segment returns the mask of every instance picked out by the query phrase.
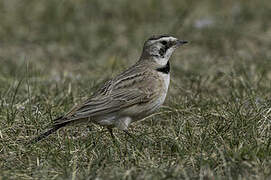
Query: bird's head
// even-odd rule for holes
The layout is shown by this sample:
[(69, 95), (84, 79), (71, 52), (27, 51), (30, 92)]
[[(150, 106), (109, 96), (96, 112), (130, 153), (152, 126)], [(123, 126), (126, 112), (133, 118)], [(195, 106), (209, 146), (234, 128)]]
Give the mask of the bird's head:
[(168, 61), (175, 49), (176, 49), (182, 45), (188, 43), (187, 41), (177, 39), (177, 38), (167, 35), (160, 35), (158, 36), (153, 36), (147, 40), (144, 44), (142, 55), (141, 59), (150, 59), (154, 60), (160, 65), (166, 65)]

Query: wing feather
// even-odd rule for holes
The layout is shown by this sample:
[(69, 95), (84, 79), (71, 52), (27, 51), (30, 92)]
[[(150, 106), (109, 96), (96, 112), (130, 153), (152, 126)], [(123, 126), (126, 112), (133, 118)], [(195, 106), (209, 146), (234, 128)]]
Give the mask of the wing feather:
[(83, 119), (91, 117), (104, 116), (108, 114), (120, 111), (137, 104), (146, 103), (144, 102), (152, 101), (157, 95), (160, 86), (156, 85), (160, 83), (152, 83), (160, 78), (155, 77), (154, 74), (148, 74), (148, 71), (143, 71), (144, 67), (139, 67), (135, 66), (129, 69), (115, 78), (107, 82), (90, 98), (81, 104), (72, 108), (63, 118), (58, 120), (53, 123), (56, 125), (72, 121), (76, 121), (80, 119)]
[(115, 112), (120, 111), (125, 108), (127, 108), (136, 104), (144, 103), (150, 101), (153, 97), (153, 93), (140, 90), (141, 89), (120, 89), (122, 90), (117, 90), (113, 91), (110, 95), (102, 96), (104, 97), (99, 97), (99, 99), (94, 98), (86, 101), (82, 104), (79, 106), (77, 106), (70, 111), (65, 117), (66, 118), (60, 119), (61, 120), (55, 122), (55, 124), (61, 124), (65, 122), (65, 123), (69, 121), (75, 121), (81, 119), (103, 115), (109, 114)]

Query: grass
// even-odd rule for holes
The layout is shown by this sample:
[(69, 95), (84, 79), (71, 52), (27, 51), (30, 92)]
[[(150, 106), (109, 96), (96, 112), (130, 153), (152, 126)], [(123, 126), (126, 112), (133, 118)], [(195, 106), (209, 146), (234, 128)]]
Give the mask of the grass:
[[(271, 5), (268, 0), (256, 1), (251, 0), (243, 1), (191, 1), (187, 0), (159, 1), (152, 0), (131, 2), (118, 0), (111, 4), (106, 0), (80, 1), (65, 0), (29, 1), (10, 0), (0, 2), (0, 63), (0, 179), (185, 179), (271, 179), (271, 75), (270, 32)], [(129, 131), (136, 136), (136, 140), (119, 131), (114, 131), (119, 143), (114, 144), (105, 129), (92, 124), (65, 128), (43, 141), (32, 146), (24, 146), (25, 142), (46, 129), (52, 120), (69, 110), (74, 104), (79, 103), (94, 92), (100, 84), (133, 64), (139, 57), (144, 41), (153, 34), (171, 34), (191, 42), (172, 56), (171, 86), (164, 106), (146, 121), (133, 124)]]

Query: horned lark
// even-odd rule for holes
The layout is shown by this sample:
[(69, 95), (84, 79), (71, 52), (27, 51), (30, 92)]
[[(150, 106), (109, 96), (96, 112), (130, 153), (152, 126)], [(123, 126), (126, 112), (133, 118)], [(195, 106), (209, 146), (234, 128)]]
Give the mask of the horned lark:
[(54, 120), (51, 128), (39, 136), (30, 141), (31, 143), (39, 141), (63, 127), (69, 125), (85, 122), (91, 122), (108, 128), (113, 137), (112, 128), (115, 127), (126, 132), (130, 124), (146, 117), (151, 114), (162, 105), (166, 97), (170, 80), (170, 65), (169, 60), (174, 50), (187, 42), (168, 35), (161, 35), (159, 36), (153, 36), (144, 43), (143, 51), (138, 61), (132, 66), (114, 78), (105, 83), (95, 94), (81, 104), (74, 107), (67, 113), (65, 115)]

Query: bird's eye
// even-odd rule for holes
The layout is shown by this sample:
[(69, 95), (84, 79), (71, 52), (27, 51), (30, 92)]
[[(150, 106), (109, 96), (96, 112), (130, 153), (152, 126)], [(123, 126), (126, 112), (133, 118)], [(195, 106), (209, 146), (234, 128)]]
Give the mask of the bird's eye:
[(162, 44), (165, 45), (167, 44), (167, 41), (161, 41)]

